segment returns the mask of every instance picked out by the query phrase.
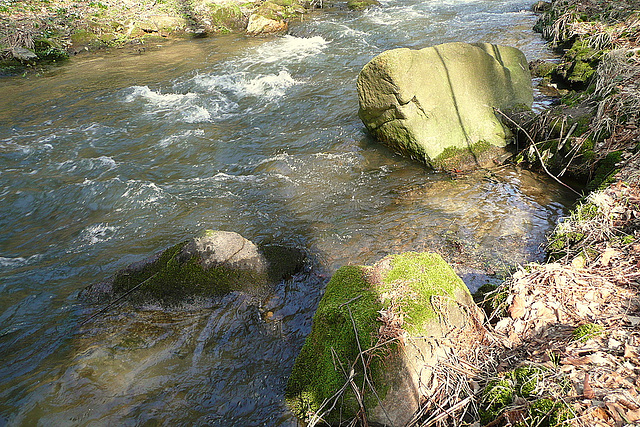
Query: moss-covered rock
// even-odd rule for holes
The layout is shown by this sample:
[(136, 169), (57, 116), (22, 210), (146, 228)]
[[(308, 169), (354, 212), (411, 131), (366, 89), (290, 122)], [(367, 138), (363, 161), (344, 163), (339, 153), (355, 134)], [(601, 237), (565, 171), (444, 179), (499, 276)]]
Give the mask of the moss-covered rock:
[(514, 48), (487, 44), (448, 43), (419, 50), (395, 49), (382, 53), (367, 64), (359, 74), (357, 83), (360, 106), (359, 115), (368, 130), (379, 140), (398, 152), (421, 161), (432, 167), (438, 166), (436, 161), (448, 149), (466, 150), (472, 159), (477, 158), (472, 148), (481, 148), (489, 145), (502, 148), (511, 140), (512, 134), (496, 115), (494, 107), (502, 110), (527, 109), (531, 107), (533, 99), (529, 68), (523, 53)]
[(81, 297), (93, 301), (99, 301), (133, 292), (130, 299), (140, 303), (154, 301), (169, 305), (181, 302), (187, 298), (219, 296), (234, 291), (240, 291), (264, 298), (269, 290), (268, 284), (296, 273), (302, 267), (303, 255), (298, 251), (276, 245), (266, 245), (264, 252), (251, 242), (238, 234), (232, 232), (207, 230), (199, 236), (171, 247), (162, 252), (139, 262), (133, 263), (104, 282), (90, 286), (83, 291)]
[(409, 252), (387, 257), (372, 267), (358, 266), (343, 267), (336, 272), (329, 283), (313, 319), (313, 327), (296, 361), (287, 385), (286, 400), (293, 413), (300, 419), (306, 421), (321, 413), (325, 421), (336, 422), (356, 417), (361, 407), (350, 383), (357, 385), (366, 409), (368, 421), (372, 423), (405, 425), (419, 406), (422, 395), (432, 380), (433, 366), (449, 356), (451, 340), (470, 348), (482, 340), (482, 334), (476, 328), (478, 311), (465, 284), (438, 254)]
[[(527, 131), (537, 141), (536, 146), (530, 145), (530, 140), (523, 133), (521, 141), (527, 148), (517, 157), (517, 161), (525, 160), (531, 165), (537, 167), (543, 164), (549, 172), (557, 176), (571, 177), (577, 181), (587, 182), (591, 177), (591, 171), (597, 167), (598, 160), (594, 149), (595, 143), (603, 140), (608, 135), (592, 132), (592, 121), (595, 113), (593, 105), (585, 94), (581, 92), (571, 92), (561, 100), (562, 104), (538, 116), (533, 115), (523, 120), (518, 126)], [(602, 169), (603, 173), (607, 170), (611, 173), (611, 169)]]
[(533, 76), (541, 77), (543, 78), (551, 76), (554, 71), (557, 67), (557, 64), (547, 61), (542, 60), (538, 60), (530, 63), (530, 68)]
[(43, 61), (62, 61), (68, 59), (69, 55), (59, 43), (52, 39), (43, 38), (34, 41), (34, 50), (39, 59)]
[(72, 34), (70, 38), (71, 44), (73, 49), (78, 50), (85, 49), (95, 49), (107, 45), (102, 41), (101, 41), (98, 35), (86, 29), (78, 29)]
[(589, 43), (578, 38), (573, 44), (570, 49), (565, 52), (562, 62), (554, 68), (551, 76), (555, 81), (560, 83), (569, 88), (584, 89), (590, 84), (596, 73), (597, 67), (605, 52), (604, 50), (597, 50), (590, 46)]
[(209, 10), (208, 17), (215, 31), (224, 32), (236, 31), (244, 29), (246, 27), (247, 19), (244, 15), (238, 3), (231, 2), (222, 4), (216, 3), (211, 3), (209, 6)]

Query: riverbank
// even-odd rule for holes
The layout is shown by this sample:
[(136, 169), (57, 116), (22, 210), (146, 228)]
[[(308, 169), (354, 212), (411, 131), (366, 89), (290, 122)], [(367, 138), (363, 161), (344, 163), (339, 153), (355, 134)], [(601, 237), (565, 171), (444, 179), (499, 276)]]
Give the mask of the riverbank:
[[(243, 33), (256, 36), (286, 32), (290, 21), (300, 20), (312, 10), (330, 4), (319, 0), (250, 0), (246, 1), (226, 0), (122, 0), (79, 1), (73, 0), (38, 0), (18, 1), (8, 0), (0, 3), (0, 72), (9, 73), (44, 63), (58, 62), (78, 53), (109, 48), (131, 48), (141, 51), (160, 42), (177, 39), (204, 37), (211, 35), (230, 33)], [(353, 9), (363, 6), (353, 4)]]
[(638, 126), (640, 67), (638, 48), (640, 17), (638, 2), (557, 1), (548, 6), (535, 28), (564, 55), (558, 63), (538, 62), (531, 65), (545, 91), (556, 96), (556, 106), (538, 116), (524, 115), (514, 118), (514, 128), (527, 146), (517, 159), (554, 176), (583, 183), (589, 191), (572, 210), (570, 216), (559, 223), (549, 239), (547, 264), (532, 264), (522, 267), (483, 302), (491, 314), (492, 329), (499, 349), (494, 371), (484, 379), (486, 386), (480, 394), (478, 410), (484, 425), (543, 425), (612, 426), (635, 425), (640, 419), (640, 297), (640, 130)]

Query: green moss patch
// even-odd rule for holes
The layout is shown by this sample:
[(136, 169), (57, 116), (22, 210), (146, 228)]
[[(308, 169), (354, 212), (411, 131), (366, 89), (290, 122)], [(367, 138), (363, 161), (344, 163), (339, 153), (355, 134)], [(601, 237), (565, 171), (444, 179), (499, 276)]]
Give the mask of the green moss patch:
[(506, 407), (512, 403), (515, 392), (513, 382), (508, 378), (498, 380), (494, 380), (488, 383), (483, 392), (481, 401), (483, 406), (480, 412), (480, 420), (483, 425), (488, 423), (498, 418), (505, 407)]
[[(377, 294), (365, 278), (365, 267), (357, 266), (347, 266), (339, 269), (331, 279), (314, 317), (312, 332), (307, 338), (293, 369), (286, 389), (286, 400), (293, 413), (300, 419), (307, 420), (317, 412), (345, 384), (352, 365), (359, 355), (358, 340), (363, 349), (371, 348), (375, 343), (376, 332), (381, 324), (376, 320), (382, 307)], [(342, 403), (344, 411), (358, 412), (354, 396), (349, 387), (345, 392)], [(362, 364), (356, 364), (356, 384), (362, 384), (363, 379)], [(373, 368), (374, 373), (380, 371)], [(377, 359), (376, 364), (382, 363)]]
[(429, 163), (435, 170), (467, 170), (476, 168), (485, 165), (490, 162), (495, 158), (505, 154), (505, 148), (495, 146), (485, 141), (481, 141), (464, 148), (450, 147), (446, 148), (442, 153)]
[[(499, 378), (488, 382), (481, 395), (480, 410), (480, 420), (483, 425), (493, 421), (512, 408), (518, 411), (521, 418), (517, 425), (522, 427), (529, 426), (536, 426), (557, 427), (566, 425), (567, 421), (573, 417), (573, 412), (570, 406), (561, 400), (552, 396), (567, 394), (569, 385), (565, 378), (552, 370), (538, 365), (524, 365), (505, 373)], [(511, 406), (517, 400), (519, 401), (517, 408)], [(522, 408), (528, 408), (527, 412), (522, 412)], [(526, 401), (527, 405), (522, 404)]]
[(245, 270), (233, 269), (226, 266), (218, 266), (205, 269), (200, 265), (200, 260), (197, 255), (185, 260), (180, 258), (181, 251), (186, 242), (168, 248), (154, 261), (148, 263), (141, 268), (129, 268), (120, 272), (114, 277), (113, 290), (115, 294), (122, 294), (143, 283), (131, 298), (135, 302), (147, 301), (152, 299), (169, 305), (184, 301), (185, 297), (204, 296), (219, 296), (236, 290), (262, 286), (266, 281), (266, 276)]
[(439, 315), (432, 301), (433, 296), (443, 296), (455, 300), (459, 299), (461, 294), (471, 298), (467, 287), (440, 255), (433, 253), (408, 252), (398, 255), (389, 256), (391, 267), (388, 272), (383, 273), (382, 284), (379, 288), (378, 292), (395, 294), (395, 302), (399, 304), (407, 319), (405, 328), (409, 334), (420, 335), (425, 329), (430, 321), (436, 320)]
[(589, 183), (587, 188), (590, 190), (601, 189), (613, 182), (613, 178), (619, 171), (617, 165), (622, 159), (623, 151), (616, 151), (610, 153), (603, 159), (597, 163), (597, 167), (595, 171), (592, 179)]
[(605, 329), (600, 325), (592, 323), (586, 323), (575, 328), (572, 334), (574, 340), (584, 342), (590, 340), (588, 339), (601, 335)]

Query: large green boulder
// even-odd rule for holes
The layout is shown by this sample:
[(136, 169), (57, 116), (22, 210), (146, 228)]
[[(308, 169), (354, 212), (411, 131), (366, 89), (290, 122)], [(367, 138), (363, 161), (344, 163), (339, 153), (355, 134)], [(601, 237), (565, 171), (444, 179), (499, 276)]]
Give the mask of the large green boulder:
[(457, 166), (446, 161), (451, 157), (465, 157), (475, 163), (484, 163), (506, 146), (512, 135), (496, 115), (494, 107), (502, 110), (529, 109), (533, 102), (531, 78), (525, 55), (516, 48), (484, 43), (469, 44), (456, 42), (415, 50), (404, 48), (384, 52), (365, 65), (357, 80), (360, 107), (359, 115), (369, 132), (379, 140), (398, 152), (421, 161), (434, 168)]
[(465, 351), (472, 351), (482, 340), (482, 333), (477, 327), (480, 314), (465, 284), (438, 254), (409, 252), (386, 257), (372, 267), (348, 266), (340, 268), (331, 279), (314, 316), (312, 329), (295, 363), (287, 385), (286, 398), (289, 408), (302, 422), (308, 422), (319, 416), (327, 422), (336, 424), (355, 418), (366, 419), (370, 424), (391, 425), (406, 425), (418, 409), (423, 398), (439, 386), (434, 370), (439, 364), (453, 357), (464, 358)]

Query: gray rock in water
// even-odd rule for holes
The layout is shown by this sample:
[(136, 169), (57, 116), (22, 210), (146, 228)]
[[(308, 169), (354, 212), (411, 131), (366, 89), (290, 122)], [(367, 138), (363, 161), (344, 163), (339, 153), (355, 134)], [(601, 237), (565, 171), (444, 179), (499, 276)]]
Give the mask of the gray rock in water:
[(186, 262), (192, 258), (196, 258), (199, 265), (204, 269), (209, 269), (223, 265), (233, 269), (248, 270), (253, 271), (259, 274), (266, 274), (267, 270), (267, 262), (265, 258), (259, 251), (258, 247), (253, 243), (235, 232), (206, 230), (203, 234), (188, 241), (182, 248), (178, 257), (181, 261)]
[(262, 250), (252, 242), (233, 232), (207, 230), (198, 236), (187, 241), (173, 246), (144, 260), (133, 263), (118, 272), (106, 281), (89, 286), (81, 292), (80, 297), (86, 300), (97, 302), (130, 293), (133, 301), (140, 302), (157, 301), (166, 304), (178, 303), (189, 297), (202, 296), (206, 297), (223, 295), (233, 291), (239, 291), (263, 298), (269, 291), (269, 285), (297, 272), (301, 269), (304, 258), (300, 251), (275, 245), (267, 245)]
[(419, 50), (397, 49), (384, 52), (369, 62), (359, 74), (357, 84), (360, 106), (359, 115), (369, 132), (379, 140), (398, 152), (421, 161), (434, 168), (457, 168), (457, 164), (450, 164), (446, 161), (453, 157), (466, 155), (473, 162), (481, 164), (487, 161), (482, 157), (485, 152), (500, 154), (512, 136), (494, 112), (494, 107), (504, 110), (529, 109), (533, 101), (530, 71), (524, 54), (515, 48), (483, 43), (448, 43)]

